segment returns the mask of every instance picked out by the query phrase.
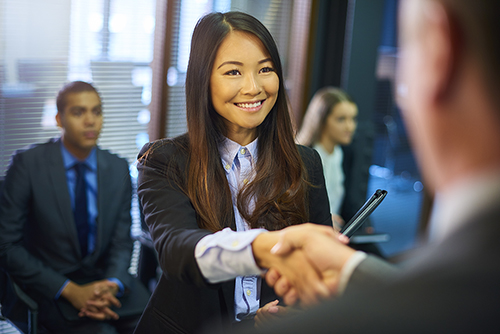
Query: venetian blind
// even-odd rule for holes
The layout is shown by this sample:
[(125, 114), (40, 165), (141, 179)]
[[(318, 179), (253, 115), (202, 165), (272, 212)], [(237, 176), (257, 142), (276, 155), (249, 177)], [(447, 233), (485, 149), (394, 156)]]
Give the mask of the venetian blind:
[(148, 140), (147, 127), (149, 120), (148, 106), (151, 96), (151, 70), (149, 66), (152, 59), (156, 0), (0, 0), (0, 176), (4, 175), (13, 152), (29, 144), (45, 141), (60, 134), (54, 119), (56, 112), (55, 99), (58, 91), (64, 83), (75, 80), (91, 81), (101, 95), (104, 113), (104, 123), (99, 145), (127, 159), (131, 165), (135, 161), (139, 148)]

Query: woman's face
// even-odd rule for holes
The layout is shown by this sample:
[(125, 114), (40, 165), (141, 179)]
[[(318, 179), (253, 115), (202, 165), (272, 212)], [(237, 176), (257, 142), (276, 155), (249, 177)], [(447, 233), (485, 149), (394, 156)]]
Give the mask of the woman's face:
[(279, 79), (277, 74), (274, 70), (274, 65), (267, 51), (261, 41), (254, 35), (238, 31), (232, 31), (226, 37), (218, 49), (211, 74), (210, 83), (211, 99), (216, 112), (223, 118), (227, 131), (228, 138), (242, 145), (246, 145), (254, 140), (257, 135), (257, 127), (262, 123), (273, 107), (277, 99), (279, 88)]
[(350, 144), (357, 126), (357, 117), (358, 113), (357, 106), (353, 103), (345, 101), (335, 105), (332, 109), (326, 120), (325, 126), (323, 130), (326, 137), (334, 144), (346, 145)]

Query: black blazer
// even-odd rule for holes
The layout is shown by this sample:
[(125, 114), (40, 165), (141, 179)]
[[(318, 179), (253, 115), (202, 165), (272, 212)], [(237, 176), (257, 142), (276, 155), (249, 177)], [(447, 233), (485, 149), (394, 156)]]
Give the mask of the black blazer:
[[(194, 333), (208, 323), (221, 324), (230, 323), (230, 319), (234, 319), (234, 280), (220, 284), (210, 284), (206, 282), (197, 265), (194, 255), (195, 246), (200, 239), (212, 232), (198, 227), (195, 211), (189, 199), (177, 184), (184, 181), (187, 168), (187, 156), (188, 139), (186, 135), (171, 140), (166, 139), (145, 145), (138, 157), (142, 157), (149, 149), (149, 154), (139, 161), (138, 193), (142, 204), (146, 221), (159, 256), (159, 261), (163, 274), (134, 333)], [(331, 225), (331, 218), (321, 162), (318, 153), (311, 149), (299, 145), (299, 151), (308, 173), (310, 182), (316, 186), (309, 188), (309, 206), (310, 222)], [(269, 287), (263, 282), (261, 296), (261, 306), (277, 298)], [(177, 176), (177, 183), (170, 181)], [(225, 222), (225, 226), (231, 226), (231, 222)]]
[[(98, 209), (96, 244), (94, 252), (83, 259), (80, 252), (60, 146), (60, 140), (52, 139), (46, 143), (34, 145), (27, 149), (15, 153), (5, 178), (0, 203), (0, 265), (42, 305), (46, 302), (52, 302), (63, 284), (68, 278), (78, 283), (86, 283), (94, 280), (116, 277), (125, 285), (127, 293), (140, 293), (133, 296), (134, 304), (127, 303), (128, 297), (122, 298), (123, 307), (116, 312), (121, 315), (140, 314), (148, 298), (146, 290), (140, 287), (135, 289), (135, 280), (128, 272), (133, 245), (130, 235), (131, 184), (127, 161), (104, 150), (97, 149)], [(77, 311), (63, 298), (59, 298), (58, 303), (68, 318), (78, 318)]]

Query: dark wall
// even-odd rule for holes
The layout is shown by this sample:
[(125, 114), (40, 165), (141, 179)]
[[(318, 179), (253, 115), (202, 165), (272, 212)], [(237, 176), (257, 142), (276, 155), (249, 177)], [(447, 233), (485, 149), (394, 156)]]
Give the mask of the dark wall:
[(346, 17), (348, 5), (348, 0), (319, 0), (314, 8), (315, 9), (313, 25), (314, 33), (314, 43), (311, 67), (310, 86), (308, 89), (306, 100), (309, 101), (317, 90), (325, 86), (340, 86), (341, 82), (346, 22)]
[[(386, 0), (319, 0), (316, 7), (315, 34), (315, 40), (312, 58), (308, 102), (319, 88), (326, 86), (335, 86), (343, 88), (353, 97), (357, 104), (359, 112), (358, 121), (358, 129), (351, 147), (354, 154), (351, 173), (353, 178), (349, 191), (351, 196), (362, 198), (366, 196), (369, 175), (368, 170), (372, 162), (374, 135), (373, 117), (376, 85), (376, 67), (378, 56), (378, 50), (381, 43), (382, 31), (386, 9)], [(393, 36), (387, 36), (383, 39), (393, 40)]]

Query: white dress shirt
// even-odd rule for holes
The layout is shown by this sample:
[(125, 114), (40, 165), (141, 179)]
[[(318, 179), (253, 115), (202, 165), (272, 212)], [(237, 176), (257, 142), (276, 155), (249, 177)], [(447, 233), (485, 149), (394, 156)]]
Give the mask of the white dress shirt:
[(342, 166), (343, 160), (343, 153), (342, 148), (338, 145), (334, 146), (334, 150), (331, 154), (326, 151), (320, 143), (318, 143), (313, 145), (313, 147), (319, 154), (321, 158), (324, 172), (325, 184), (330, 204), (331, 213), (339, 214), (342, 203), (344, 199), (345, 193), (344, 181), (345, 177)]

